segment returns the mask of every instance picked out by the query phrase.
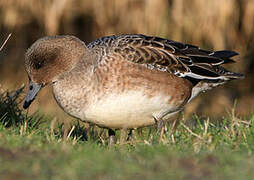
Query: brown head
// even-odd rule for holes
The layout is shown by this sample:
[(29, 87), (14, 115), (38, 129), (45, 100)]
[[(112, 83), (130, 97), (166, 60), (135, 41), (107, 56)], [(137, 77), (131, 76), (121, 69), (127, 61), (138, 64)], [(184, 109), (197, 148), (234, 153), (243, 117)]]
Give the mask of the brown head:
[(75, 67), (76, 63), (83, 59), (87, 50), (85, 45), (82, 41), (77, 38), (73, 36), (53, 36), (51, 37), (45, 37), (38, 40), (27, 50), (25, 57), (25, 68), (29, 78), (30, 83), (29, 84), (29, 89), (24, 104), (23, 108), (28, 108), (31, 103), (34, 99), (41, 88), (58, 80), (59, 77), (73, 69)]

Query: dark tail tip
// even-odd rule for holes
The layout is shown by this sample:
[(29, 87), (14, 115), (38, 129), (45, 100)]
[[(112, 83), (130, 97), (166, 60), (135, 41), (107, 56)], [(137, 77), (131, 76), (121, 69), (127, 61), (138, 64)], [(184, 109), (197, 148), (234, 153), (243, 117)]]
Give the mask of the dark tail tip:
[(218, 57), (222, 59), (234, 57), (233, 56), (239, 55), (237, 52), (228, 50), (223, 50), (221, 51), (215, 51), (213, 55), (212, 56)]
[(236, 53), (238, 52), (227, 50), (223, 50), (221, 51), (215, 51), (213, 55), (211, 56), (219, 58), (224, 60), (223, 64), (232, 63), (236, 62), (230, 58), (240, 54)]

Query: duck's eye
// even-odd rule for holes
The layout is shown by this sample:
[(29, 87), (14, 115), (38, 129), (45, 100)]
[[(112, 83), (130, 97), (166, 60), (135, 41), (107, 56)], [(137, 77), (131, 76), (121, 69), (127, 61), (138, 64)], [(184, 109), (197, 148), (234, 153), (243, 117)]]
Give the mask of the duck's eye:
[(35, 69), (40, 69), (43, 65), (43, 63), (42, 62), (38, 62), (34, 64)]

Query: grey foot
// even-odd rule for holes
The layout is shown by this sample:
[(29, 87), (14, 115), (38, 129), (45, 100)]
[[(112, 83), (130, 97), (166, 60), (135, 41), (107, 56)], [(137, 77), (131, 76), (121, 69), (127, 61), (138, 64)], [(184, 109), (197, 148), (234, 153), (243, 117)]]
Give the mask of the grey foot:
[(127, 137), (127, 141), (132, 141), (132, 129), (130, 129)]
[(111, 146), (115, 144), (116, 142), (115, 131), (111, 129), (108, 130), (109, 138), (109, 144), (107, 145)]

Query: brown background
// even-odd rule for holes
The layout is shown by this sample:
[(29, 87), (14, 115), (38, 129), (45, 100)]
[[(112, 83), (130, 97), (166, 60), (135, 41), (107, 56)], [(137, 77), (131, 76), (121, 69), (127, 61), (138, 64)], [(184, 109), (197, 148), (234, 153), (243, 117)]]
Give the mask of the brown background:
[[(204, 94), (199, 95), (185, 110), (187, 114), (194, 113), (201, 115), (208, 115), (214, 118), (225, 114), (232, 109), (234, 102), (237, 98), (237, 113), (241, 115), (248, 115), (253, 111), (254, 103), (253, 99), (254, 95), (254, 7), (254, 0), (214, 0), (210, 1), (198, 0), (193, 0), (189, 1), (185, 0), (132, 0), (126, 1), (116, 0), (46, 0), (42, 1), (34, 0), (0, 0), (0, 42), (3, 42), (9, 33), (13, 34), (0, 55), (0, 89), (4, 90), (8, 89), (12, 90), (20, 87), (23, 83), (27, 84), (27, 79), (23, 65), (25, 51), (35, 40), (46, 35), (65, 34), (71, 34), (78, 37), (87, 43), (99, 37), (113, 34), (136, 33), (159, 36), (200, 46), (204, 48), (218, 50), (226, 49), (235, 50), (241, 54), (234, 59), (238, 62), (227, 66), (228, 69), (239, 72), (244, 73), (246, 77), (244, 80), (234, 81)], [(29, 111), (33, 112), (39, 108), (42, 112), (58, 117), (58, 119), (68, 119), (56, 104), (49, 88), (44, 88), (34, 102)]]

